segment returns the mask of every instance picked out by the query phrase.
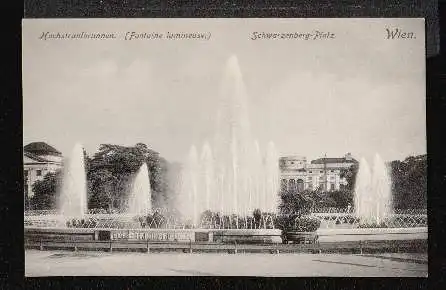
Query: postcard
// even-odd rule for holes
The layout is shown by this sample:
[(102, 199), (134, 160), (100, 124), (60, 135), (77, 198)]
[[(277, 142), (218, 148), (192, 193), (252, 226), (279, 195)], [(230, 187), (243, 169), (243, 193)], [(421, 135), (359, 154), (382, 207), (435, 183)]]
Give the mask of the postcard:
[(24, 19), (22, 25), (25, 258), (25, 275), (31, 277), (44, 276), (270, 276), (427, 277), (427, 180), (425, 65), (425, 20), (420, 18), (343, 18), (329, 19), (251, 18), (159, 19)]

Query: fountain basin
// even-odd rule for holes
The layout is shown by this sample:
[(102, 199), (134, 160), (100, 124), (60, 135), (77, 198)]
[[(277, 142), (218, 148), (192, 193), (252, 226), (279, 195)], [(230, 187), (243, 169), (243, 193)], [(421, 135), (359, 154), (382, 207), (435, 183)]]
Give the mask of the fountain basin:
[(212, 238), (213, 242), (232, 243), (281, 243), (282, 241), (281, 234), (282, 236), (282, 230), (278, 229), (223, 229), (219, 230), (211, 230), (212, 234)]
[(222, 230), (206, 229), (133, 229), (79, 228), (49, 228), (29, 227), (25, 229), (25, 237), (31, 239), (56, 240), (77, 240), (124, 241), (174, 242), (182, 243), (191, 242), (224, 243), (280, 243), (282, 231), (277, 229), (236, 229), (232, 230), (226, 229)]
[(411, 240), (420, 240), (418, 239), (427, 240), (428, 238), (428, 227), (413, 227), (411, 228), (363, 228), (341, 229), (319, 229), (316, 233), (318, 234), (320, 242), (328, 242), (326, 241), (335, 242), (355, 241), (364, 240)]
[(286, 244), (290, 242), (295, 243), (307, 243), (307, 242), (311, 243), (315, 243), (318, 239), (319, 235), (315, 232), (300, 232), (288, 231), (290, 232), (285, 232), (283, 235), (282, 242)]

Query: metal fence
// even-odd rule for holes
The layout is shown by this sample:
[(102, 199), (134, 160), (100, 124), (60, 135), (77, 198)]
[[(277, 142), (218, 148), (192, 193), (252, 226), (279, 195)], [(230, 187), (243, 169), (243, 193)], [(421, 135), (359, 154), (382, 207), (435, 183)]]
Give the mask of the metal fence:
[(362, 227), (367, 228), (380, 227), (397, 228), (428, 227), (428, 219), (426, 214), (395, 214), (382, 218), (377, 218), (366, 221), (359, 218), (349, 213), (314, 213), (311, 215), (321, 221), (321, 228), (338, 228), (342, 227), (347, 228), (355, 228)]
[[(120, 228), (124, 229), (133, 228), (187, 229), (192, 228), (215, 229), (273, 229), (277, 227), (275, 224), (276, 218), (275, 214), (262, 214), (260, 218), (254, 219), (254, 217), (241, 217), (234, 215), (225, 215), (212, 213), (211, 215), (205, 215), (196, 225), (191, 221), (185, 221), (180, 219), (174, 215), (169, 214), (168, 209), (161, 208), (151, 211), (160, 214), (146, 217), (136, 217), (126, 214), (92, 209), (83, 219), (67, 219), (57, 215), (56, 210), (25, 211), (24, 226), (49, 227), (86, 228)], [(311, 212), (311, 216), (321, 221), (321, 228), (332, 228), (345, 227), (349, 228), (366, 227), (390, 227), (394, 228), (427, 227), (428, 222), (426, 209), (396, 210), (394, 214), (384, 218), (367, 221), (361, 220), (350, 210), (339, 208), (326, 208)]]
[[(354, 213), (354, 208), (352, 207), (343, 208), (329, 207), (325, 207), (323, 208), (317, 208), (311, 209), (312, 213)], [(396, 214), (421, 215), (426, 215), (427, 213), (427, 209), (425, 208), (415, 208), (413, 209), (394, 209), (393, 213)]]

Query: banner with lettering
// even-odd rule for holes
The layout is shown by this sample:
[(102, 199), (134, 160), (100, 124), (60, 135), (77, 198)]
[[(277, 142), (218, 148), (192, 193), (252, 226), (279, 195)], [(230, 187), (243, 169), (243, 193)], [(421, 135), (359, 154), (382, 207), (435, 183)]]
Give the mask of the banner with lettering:
[(111, 233), (111, 240), (130, 240), (138, 241), (136, 240), (155, 241), (162, 241), (169, 242), (167, 241), (176, 242), (195, 242), (195, 232), (190, 230), (112, 230)]

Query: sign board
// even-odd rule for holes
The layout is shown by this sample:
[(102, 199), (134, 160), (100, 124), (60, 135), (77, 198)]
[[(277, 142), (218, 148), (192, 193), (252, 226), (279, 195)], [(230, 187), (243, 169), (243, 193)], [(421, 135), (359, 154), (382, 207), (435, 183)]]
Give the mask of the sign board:
[(195, 241), (195, 235), (194, 231), (186, 230), (112, 230), (111, 233), (111, 240), (134, 240), (157, 241), (161, 241), (184, 242)]

